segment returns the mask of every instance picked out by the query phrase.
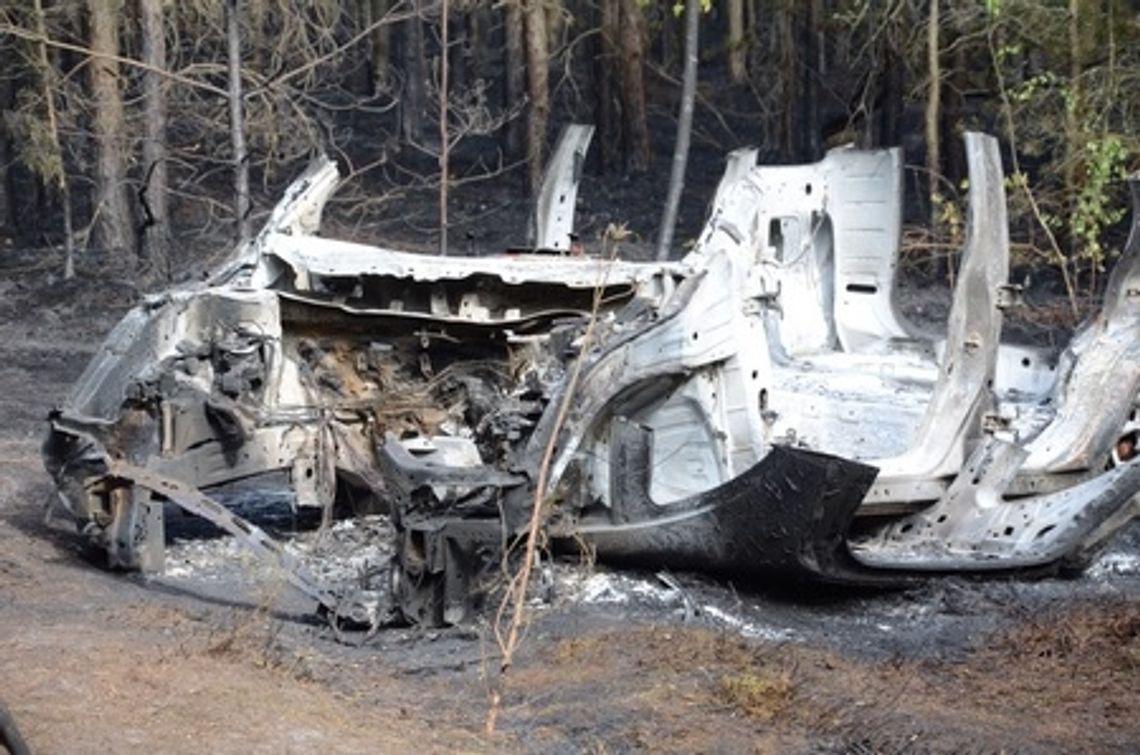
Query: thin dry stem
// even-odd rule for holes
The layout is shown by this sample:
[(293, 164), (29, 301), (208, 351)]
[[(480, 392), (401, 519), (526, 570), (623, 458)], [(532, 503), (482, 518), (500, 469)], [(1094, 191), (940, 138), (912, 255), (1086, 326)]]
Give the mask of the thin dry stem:
[[(500, 684), (511, 666), (518, 646), (525, 613), (526, 596), (542, 526), (546, 488), (558, 438), (570, 409), (585, 358), (592, 344), (600, 306), (603, 302), (609, 267), (595, 288), (591, 311), (581, 341), (581, 348), (563, 394), (560, 405), (540, 462), (521, 567), (510, 579), (496, 618), (495, 631), (501, 650)], [(487, 735), (494, 734), (503, 696), (500, 689), (493, 689), (485, 727)], [(508, 606), (511, 606), (511, 618), (504, 641), (500, 628), (501, 620)], [(610, 255), (611, 262), (616, 256), (616, 243)]]

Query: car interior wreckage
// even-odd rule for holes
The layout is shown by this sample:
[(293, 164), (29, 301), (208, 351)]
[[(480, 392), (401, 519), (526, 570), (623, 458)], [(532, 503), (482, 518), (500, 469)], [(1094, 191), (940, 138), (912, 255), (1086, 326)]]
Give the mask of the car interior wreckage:
[(965, 239), (945, 333), (926, 333), (901, 316), (894, 299), (902, 225), (902, 150), (838, 148), (813, 165), (757, 166), (755, 149), (732, 152), (701, 235), (681, 261), (662, 263), (570, 254), (575, 195), (591, 127), (570, 125), (563, 133), (546, 173), (532, 223), (533, 252), (481, 257), (428, 256), (318, 236), (322, 208), (341, 180), (334, 162), (319, 158), (291, 185), (260, 233), (203, 281), (147, 297), (114, 328), (51, 421), (43, 455), (64, 507), (115, 569), (163, 570), (164, 506), (176, 506), (212, 522), (281, 567), (286, 579), (336, 616), (375, 622), (376, 604), (320, 583), (291, 548), (221, 504), (213, 491), (240, 479), (288, 490), (292, 506), (330, 509), (348, 491), (391, 515), (396, 540), (383, 591), (389, 616), (428, 626), (472, 621), (541, 501), (544, 542), (590, 548), (602, 560), (707, 571), (742, 579), (789, 578), (844, 585), (908, 585), (927, 575), (955, 572), (1048, 573), (1081, 566), (1140, 511), (1140, 179), (1132, 180), (1133, 232), (1108, 281), (1103, 305), (1060, 350), (1002, 342), (1003, 313), (1020, 304), (1019, 288), (1008, 282), (1010, 246), (999, 144), (986, 134), (966, 134), (969, 206)]

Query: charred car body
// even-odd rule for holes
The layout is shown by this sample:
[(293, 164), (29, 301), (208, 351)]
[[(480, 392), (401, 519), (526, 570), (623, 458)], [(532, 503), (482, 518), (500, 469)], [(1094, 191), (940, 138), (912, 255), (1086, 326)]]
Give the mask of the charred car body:
[[(834, 150), (816, 165), (757, 167), (755, 151), (734, 152), (697, 245), (681, 262), (664, 264), (571, 256), (433, 257), (319, 238), (320, 211), (340, 180), (332, 162), (317, 161), (288, 191), (261, 233), (206, 283), (149, 297), (115, 328), (52, 421), (44, 456), (63, 503), (116, 567), (162, 569), (164, 499), (207, 518), (284, 565), (289, 578), (329, 609), (352, 613), (345, 599), (306, 575), (287, 549), (210, 498), (212, 488), (235, 480), (285, 472), (297, 507), (328, 507), (348, 489), (387, 505), (398, 533), (390, 599), (406, 619), (430, 624), (464, 622), (476, 609), (483, 585), (541, 500), (546, 535), (589, 544), (603, 557), (755, 576), (779, 574), (850, 584), (894, 584), (935, 572), (1032, 570), (1082, 559), (1134, 516), (1140, 503), (1140, 463), (1134, 459), (1140, 381), (1140, 237), (1135, 230), (1109, 281), (1104, 306), (1059, 353), (1001, 342), (1003, 311), (1017, 305), (1018, 291), (1008, 283), (1009, 245), (1000, 157), (994, 139), (972, 133), (965, 138), (970, 175), (967, 235), (946, 333), (927, 336), (898, 314), (893, 298), (901, 225), (902, 166), (899, 150)], [(565, 249), (587, 129), (570, 129), (555, 152), (536, 218), (538, 247)]]

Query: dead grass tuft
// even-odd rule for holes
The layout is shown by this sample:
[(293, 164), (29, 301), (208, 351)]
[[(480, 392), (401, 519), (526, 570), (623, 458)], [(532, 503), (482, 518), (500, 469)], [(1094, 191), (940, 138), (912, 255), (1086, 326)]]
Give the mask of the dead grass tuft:
[(760, 669), (722, 676), (718, 684), (718, 692), (723, 701), (735, 707), (750, 717), (764, 721), (770, 721), (784, 711), (789, 704), (793, 695), (794, 687), (791, 670)]
[(1132, 603), (1078, 608), (1042, 616), (1007, 634), (998, 644), (998, 649), (1009, 655), (1056, 663), (1088, 665), (1110, 671), (1114, 669), (1133, 671), (1140, 668), (1140, 605)]

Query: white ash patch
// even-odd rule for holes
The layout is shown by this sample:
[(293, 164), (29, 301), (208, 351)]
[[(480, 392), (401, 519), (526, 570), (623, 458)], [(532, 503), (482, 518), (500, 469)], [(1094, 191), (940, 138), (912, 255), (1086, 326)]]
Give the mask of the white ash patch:
[(680, 603), (682, 598), (679, 591), (643, 578), (624, 574), (573, 566), (557, 569), (555, 576), (555, 593), (571, 602), (587, 604), (627, 604), (633, 601), (655, 605), (668, 605)]
[(562, 567), (555, 574), (555, 592), (568, 601), (587, 605), (636, 605), (669, 610), (684, 621), (702, 622), (740, 635), (746, 638), (773, 641), (791, 641), (800, 639), (798, 634), (791, 630), (767, 625), (745, 617), (733, 610), (706, 600), (700, 603), (670, 573), (662, 572), (649, 578), (582, 567)]
[(350, 586), (369, 589), (387, 582), (382, 576), (387, 574), (394, 549), (394, 530), (389, 517), (382, 515), (371, 515), (357, 518), (337, 521), (330, 528), (299, 533), (290, 543), (312, 576), (325, 585), (334, 589)]
[(703, 614), (712, 619), (714, 623), (737, 633), (746, 638), (780, 642), (792, 641), (800, 639), (799, 635), (792, 630), (767, 626), (751, 621), (713, 604), (704, 604), (701, 609)]
[[(330, 528), (297, 532), (284, 541), (285, 548), (320, 584), (335, 590), (387, 583), (383, 578), (392, 553), (393, 531), (389, 517), (377, 515), (335, 522)], [(212, 538), (188, 539), (175, 538), (166, 548), (166, 568), (163, 576), (167, 579), (219, 583), (245, 578), (256, 580), (279, 577), (276, 566), (247, 548), (235, 536), (224, 535)]]
[(196, 579), (208, 581), (219, 581), (232, 579), (234, 567), (247, 565), (249, 559), (254, 558), (253, 554), (241, 546), (235, 538), (228, 536), (206, 539), (176, 539), (166, 546), (164, 576), (176, 579)]
[(1123, 552), (1108, 552), (1103, 555), (1087, 570), (1086, 574), (1093, 579), (1104, 579), (1112, 577), (1140, 575), (1140, 554)]

